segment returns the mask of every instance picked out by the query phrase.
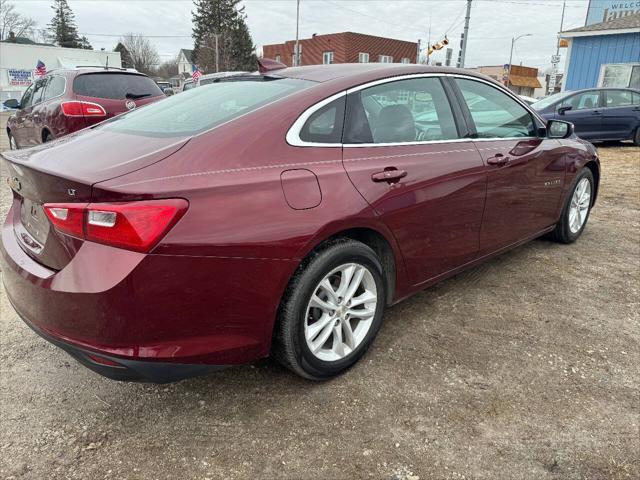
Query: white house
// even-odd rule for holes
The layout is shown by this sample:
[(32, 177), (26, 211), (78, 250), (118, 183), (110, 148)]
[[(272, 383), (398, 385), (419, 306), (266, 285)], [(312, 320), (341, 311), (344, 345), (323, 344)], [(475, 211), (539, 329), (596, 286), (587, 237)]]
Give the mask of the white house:
[(178, 74), (187, 73), (185, 74), (191, 75), (193, 70), (194, 65), (192, 57), (193, 50), (185, 49), (181, 49), (178, 56)]
[(107, 66), (121, 68), (121, 58), (119, 52), (112, 52), (65, 48), (50, 45), (13, 43), (4, 41), (0, 43), (0, 103), (10, 98), (20, 99), (22, 94), (34, 79), (34, 71), (39, 61), (44, 63), (47, 71), (59, 68), (73, 68), (79, 66)]

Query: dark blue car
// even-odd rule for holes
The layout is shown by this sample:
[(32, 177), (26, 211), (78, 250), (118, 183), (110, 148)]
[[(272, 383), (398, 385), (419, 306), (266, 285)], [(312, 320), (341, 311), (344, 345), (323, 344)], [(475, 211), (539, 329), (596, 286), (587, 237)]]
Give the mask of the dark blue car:
[(575, 133), (581, 138), (592, 141), (633, 140), (636, 145), (640, 145), (640, 90), (627, 88), (623, 89), (615, 88), (597, 88), (558, 93), (536, 102), (532, 105), (544, 118), (564, 120), (573, 123), (575, 127)]

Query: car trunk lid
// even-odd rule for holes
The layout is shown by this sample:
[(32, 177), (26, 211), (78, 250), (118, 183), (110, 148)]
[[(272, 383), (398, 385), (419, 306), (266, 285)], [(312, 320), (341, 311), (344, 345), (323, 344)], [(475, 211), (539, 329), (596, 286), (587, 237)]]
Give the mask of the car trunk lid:
[[(54, 231), (43, 209), (43, 204), (66, 202), (90, 203), (92, 199), (92, 185), (139, 169), (168, 157), (188, 142), (189, 138), (155, 138), (140, 142), (139, 137), (97, 129), (78, 136), (73, 135), (43, 146), (24, 150), (4, 152), (2, 158), (6, 168), (8, 182), (13, 191), (13, 208), (11, 212), (14, 232), (19, 243), (26, 253), (41, 264), (56, 270), (62, 269), (71, 260), (83, 241)], [(71, 142), (68, 137), (76, 137)]]

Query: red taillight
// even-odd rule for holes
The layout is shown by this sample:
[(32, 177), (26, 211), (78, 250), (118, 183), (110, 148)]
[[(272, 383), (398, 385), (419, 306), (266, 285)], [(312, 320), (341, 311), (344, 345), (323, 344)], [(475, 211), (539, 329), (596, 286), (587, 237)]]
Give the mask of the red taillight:
[(90, 241), (141, 252), (149, 252), (182, 216), (188, 208), (188, 201), (181, 199), (156, 200), (120, 203), (64, 204), (45, 204), (44, 208), (47, 215), (57, 230), (63, 233)]
[(101, 117), (106, 116), (106, 111), (102, 106), (96, 103), (79, 101), (68, 101), (61, 104), (62, 111), (65, 116), (76, 117)]
[(61, 232), (79, 238), (84, 238), (83, 226), (84, 220), (84, 210), (88, 204), (70, 203), (72, 204), (45, 204), (44, 207), (45, 212), (56, 229)]

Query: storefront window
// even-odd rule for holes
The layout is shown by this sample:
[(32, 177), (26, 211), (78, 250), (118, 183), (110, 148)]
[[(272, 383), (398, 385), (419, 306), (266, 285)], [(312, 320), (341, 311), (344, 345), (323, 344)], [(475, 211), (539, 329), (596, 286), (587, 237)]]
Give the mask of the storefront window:
[(636, 88), (640, 88), (640, 64), (608, 64), (602, 66), (601, 73), (600, 87), (611, 87), (624, 88), (629, 87)]

